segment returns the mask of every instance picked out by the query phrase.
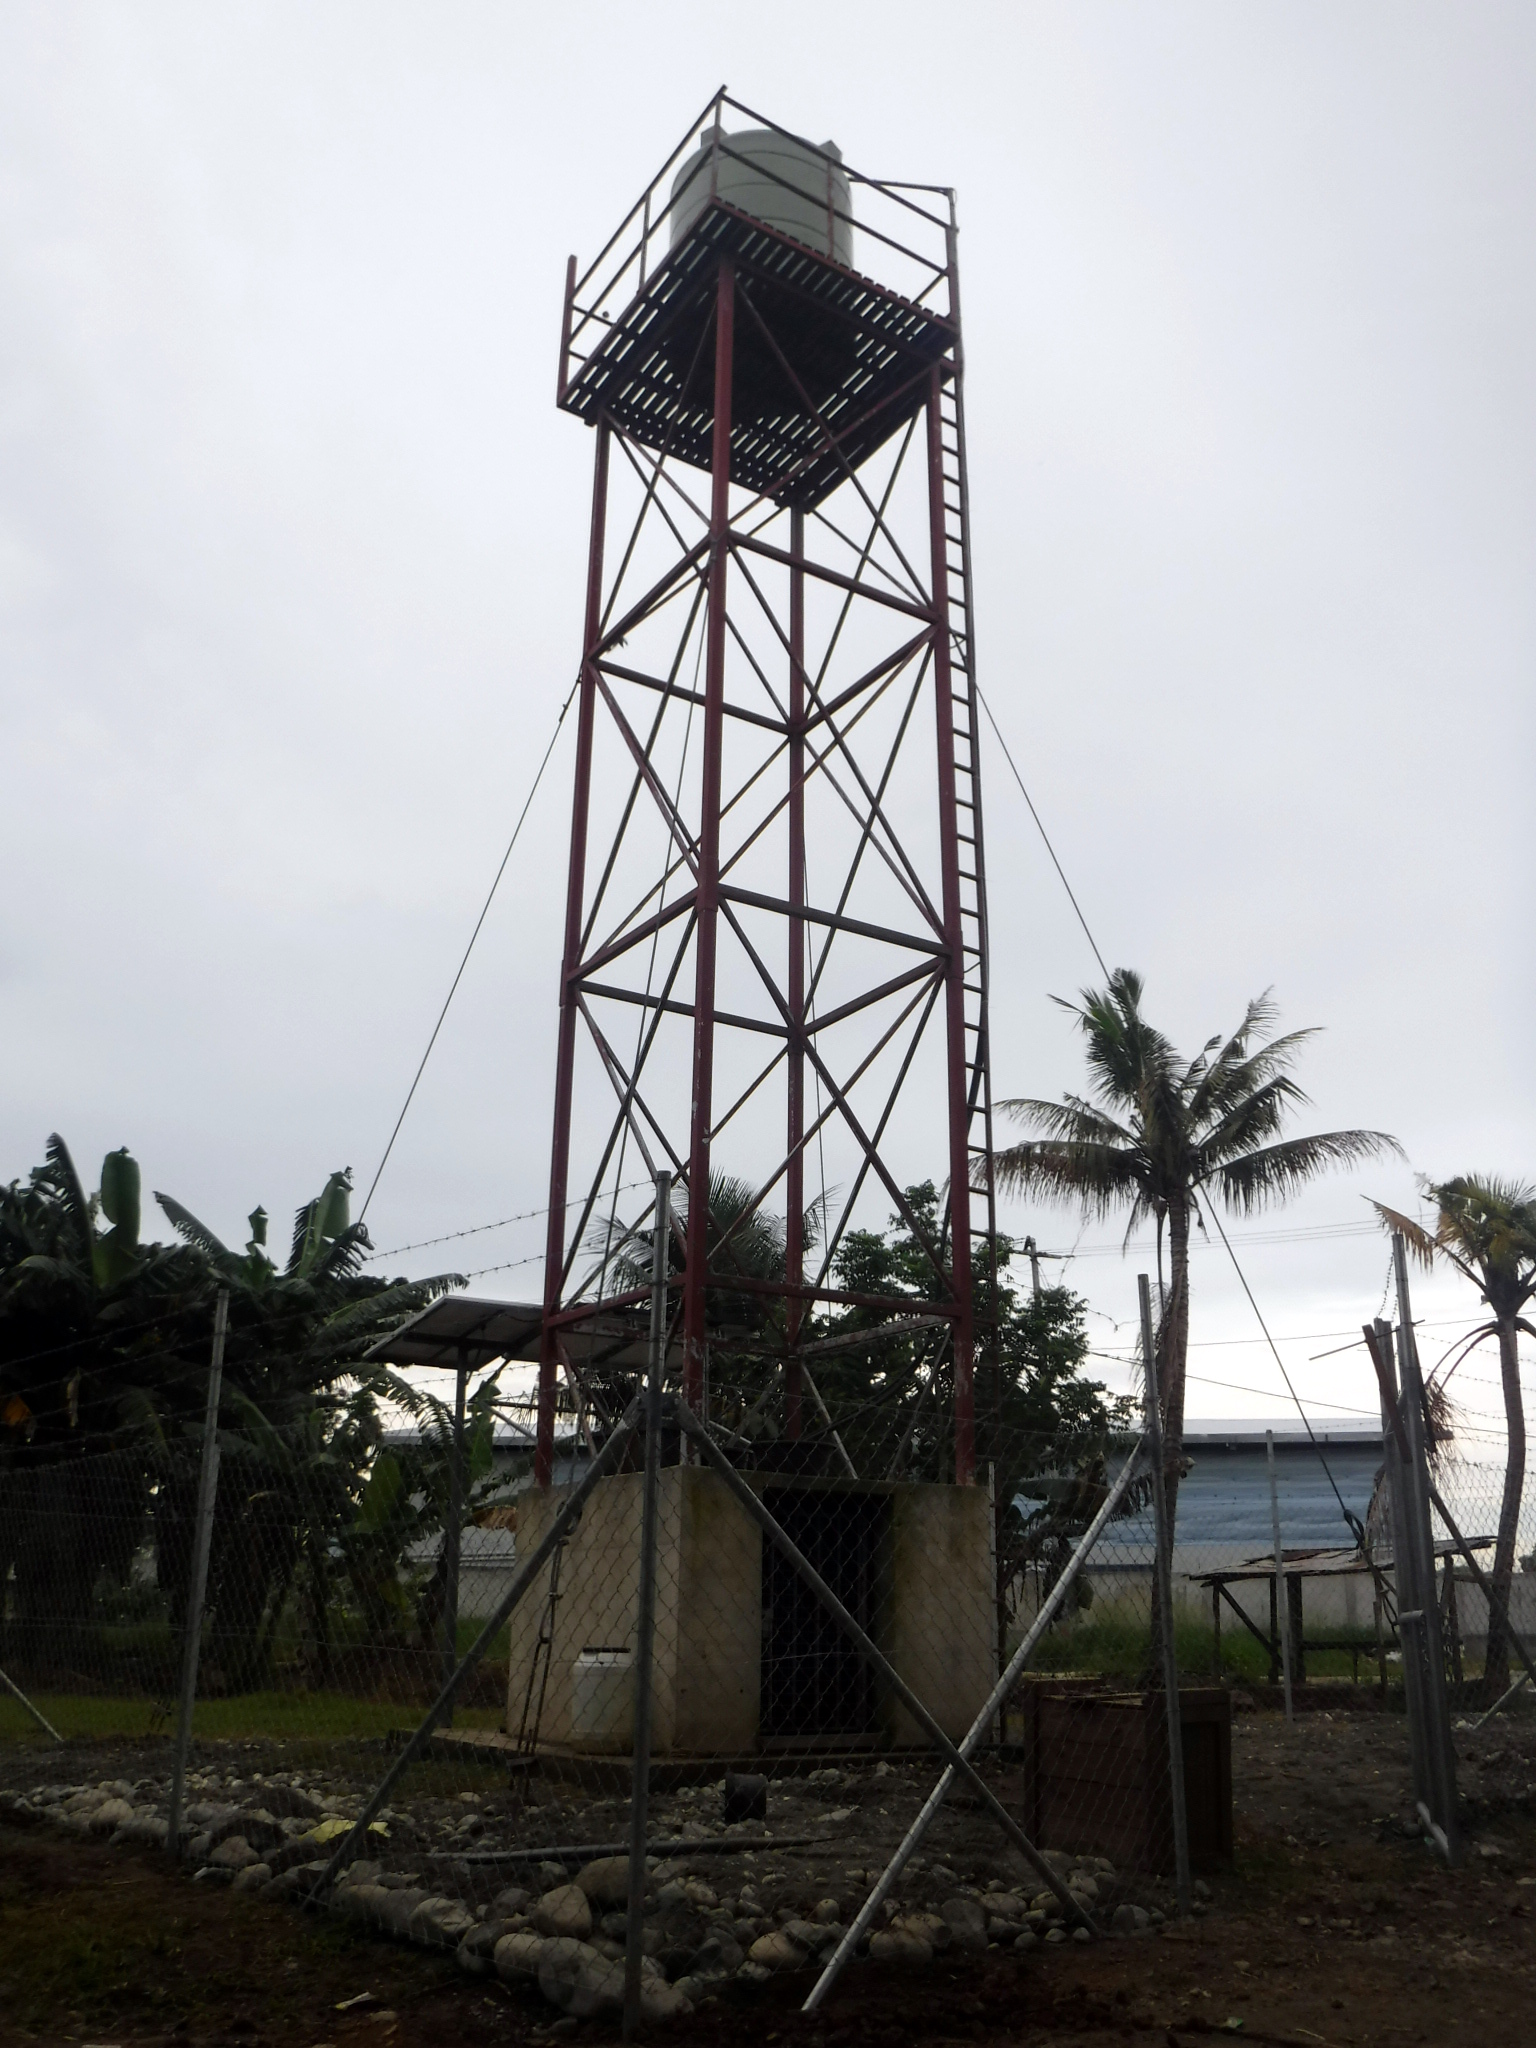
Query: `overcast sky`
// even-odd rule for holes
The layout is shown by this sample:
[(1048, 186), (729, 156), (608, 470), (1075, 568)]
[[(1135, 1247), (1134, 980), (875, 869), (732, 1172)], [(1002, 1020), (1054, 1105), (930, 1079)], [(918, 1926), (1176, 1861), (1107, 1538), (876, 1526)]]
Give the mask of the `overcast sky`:
[[(1521, 4), (1224, 4), (688, 7), (329, 4), (123, 7), (11, 1), (0, 18), (0, 823), (1, 1178), (25, 1174), (57, 1127), (91, 1179), (111, 1146), (236, 1242), (258, 1200), (277, 1222), (346, 1163), (367, 1186), (572, 674), (578, 644), (590, 439), (552, 403), (564, 258), (595, 252), (717, 83), (879, 174), (957, 185), (962, 221), (980, 674), (1106, 958), (1144, 971), (1152, 1014), (1191, 1049), (1272, 983), (1289, 1023), (1327, 1026), (1305, 1057), (1313, 1128), (1360, 1124), (1397, 1133), (1415, 1170), (1536, 1173), (1532, 560), (1536, 526), (1536, 13)], [(385, 1248), (538, 1208), (544, 1201), (569, 752), (561, 745), (368, 1220)], [(1410, 1167), (1334, 1177), (1281, 1216), (1232, 1226), (1255, 1293), (1318, 1420), (1375, 1405), (1359, 1353), (1310, 1362), (1379, 1308), (1387, 1260), (1361, 1197), (1413, 1198)], [(1095, 962), (996, 752), (987, 762), (997, 1092), (1054, 1095), (1080, 1077), (1070, 1022), (1047, 1001), (1092, 979)], [(1285, 1400), (1278, 1372), (1220, 1250), (1196, 1255), (1191, 1413), (1261, 1413)], [(1008, 1221), (1066, 1253), (1104, 1350), (1125, 1348), (1137, 1269), (1108, 1227), (1015, 1208)], [(527, 1260), (541, 1240), (534, 1220), (392, 1262), (413, 1272)], [(1421, 1289), (1431, 1359), (1476, 1305), (1440, 1282)], [(537, 1294), (536, 1264), (479, 1278), (480, 1290)], [(1491, 1356), (1464, 1383), (1469, 1408), (1497, 1407)]]

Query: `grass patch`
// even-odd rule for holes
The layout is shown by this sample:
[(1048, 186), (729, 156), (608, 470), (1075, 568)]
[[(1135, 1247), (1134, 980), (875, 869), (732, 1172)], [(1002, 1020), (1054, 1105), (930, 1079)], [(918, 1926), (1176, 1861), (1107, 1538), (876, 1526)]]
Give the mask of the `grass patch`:
[[(256, 1740), (333, 1742), (377, 1740), (418, 1724), (424, 1710), (422, 1703), (366, 1700), (340, 1694), (273, 1691), (198, 1701), (194, 1711), (193, 1738), (209, 1741)], [(143, 1739), (169, 1735), (173, 1725), (162, 1704), (150, 1698), (50, 1693), (32, 1696), (37, 1707), (67, 1740)], [(16, 1701), (0, 1695), (0, 1742), (29, 1744), (47, 1750), (55, 1746)], [(502, 1724), (501, 1708), (471, 1706), (458, 1709), (454, 1718), (460, 1727), (495, 1730)]]
[[(1128, 1612), (1102, 1599), (1069, 1625), (1048, 1631), (1034, 1658), (1033, 1670), (1047, 1674), (1108, 1677), (1129, 1683), (1150, 1669), (1152, 1651), (1150, 1622), (1145, 1612)], [(1216, 1679), (1215, 1636), (1210, 1623), (1199, 1620), (1185, 1608), (1176, 1610), (1174, 1636), (1179, 1670), (1187, 1680)], [(1270, 1667), (1266, 1649), (1234, 1619), (1222, 1629), (1220, 1673), (1253, 1683), (1268, 1683)], [(1307, 1651), (1306, 1668), (1308, 1678), (1351, 1678), (1354, 1666), (1349, 1648)], [(1330, 1629), (1328, 1634), (1358, 1642), (1361, 1682), (1375, 1676), (1376, 1641), (1373, 1630)]]

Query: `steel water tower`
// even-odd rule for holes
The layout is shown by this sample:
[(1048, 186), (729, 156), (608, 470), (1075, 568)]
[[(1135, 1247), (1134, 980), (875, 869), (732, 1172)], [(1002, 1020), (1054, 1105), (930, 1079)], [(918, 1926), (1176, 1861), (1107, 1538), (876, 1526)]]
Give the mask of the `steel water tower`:
[[(591, 427), (594, 465), (562, 969), (538, 1422), (538, 1480), (550, 1483), (557, 1383), (632, 1333), (624, 1318), (648, 1293), (615, 1250), (649, 1213), (643, 1175), (676, 1173), (682, 1396), (707, 1414), (726, 1299), (767, 1298), (756, 1342), (774, 1358), (783, 1438), (818, 1427), (812, 1372), (830, 1340), (806, 1334), (818, 1306), (875, 1310), (885, 1332), (926, 1333), (933, 1396), (952, 1417), (954, 1479), (974, 1479), (977, 1336), (971, 1289), (992, 1240), (986, 916), (955, 213), (949, 190), (866, 176), (721, 93), (705, 110), (592, 265), (567, 272), (557, 403)], [(923, 1285), (897, 1293), (838, 1285), (847, 1232), (895, 1212), (921, 1246)], [(756, 1211), (784, 1217), (782, 1271), (748, 1272), (732, 1253)], [(712, 1171), (750, 1183), (720, 1229), (705, 1197)], [(944, 1186), (935, 1226), (909, 1206), (904, 1187), (927, 1177)]]

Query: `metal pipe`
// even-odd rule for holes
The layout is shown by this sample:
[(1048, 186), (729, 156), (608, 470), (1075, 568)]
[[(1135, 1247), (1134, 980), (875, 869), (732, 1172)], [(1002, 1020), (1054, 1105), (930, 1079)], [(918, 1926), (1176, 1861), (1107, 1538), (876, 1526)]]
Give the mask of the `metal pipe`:
[(172, 1857), (179, 1857), (181, 1820), (199, 1665), (201, 1632), (219, 1466), (218, 1415), (229, 1306), (229, 1290), (220, 1288), (216, 1301), (199, 1478), (191, 1573), (187, 1593), (177, 1727), (170, 1788), (166, 1843)]
[(1173, 1533), (1168, 1514), (1149, 1281), (1144, 1273), (1137, 1278), (1146, 1385), (1147, 1434), (1150, 1452), (1156, 1552), (1156, 1598), (1161, 1620), (1161, 1659), (1169, 1760), (1169, 1784), (1177, 1902), (1180, 1915), (1187, 1915), (1192, 1907), (1181, 1710), (1173, 1615), (1171, 1554)]
[(1011, 1840), (1067, 1910), (1097, 1932), (1096, 1923), (1002, 1805), (988, 1784), (942, 1729), (936, 1719), (818, 1573), (687, 1408), (679, 1408), (678, 1421), (707, 1461), (714, 1466), (742, 1507), (773, 1542), (823, 1606), (955, 1769), (962, 1774)]
[(65, 1740), (21, 1689), (4, 1672), (0, 1670), (0, 1683), (19, 1703), (30, 1716), (56, 1741), (62, 1744)]
[[(1140, 1438), (1023, 1639), (959, 1747), (961, 1757), (968, 1758), (980, 1744), (1027, 1665), (1042, 1635), (1055, 1618), (1083, 1563), (1091, 1553), (1133, 1478), (1146, 1441)], [(955, 1767), (948, 1764), (858, 1914), (824, 1968), (801, 2010), (814, 2011), (829, 1993), (847, 1960), (853, 1955), (875, 1915), (927, 1833), (954, 1784)]]
[(1294, 1720), (1288, 1593), (1288, 1585), (1284, 1572), (1281, 1525), (1273, 1429), (1266, 1429), (1267, 1462), (1271, 1502), (1275, 1587), (1276, 1591), (1276, 1623), (1281, 1653), (1285, 1715), (1288, 1723)]
[(468, 1673), (473, 1670), (582, 1511), (597, 1482), (610, 1471), (633, 1435), (639, 1399), (631, 1402), (619, 1424), (577, 1486), (570, 1493), (525, 1563), (518, 1569), (509, 1588), (413, 1734), (374, 1791), (348, 1834), (342, 1837), (308, 1895), (313, 1901), (322, 1898), (343, 1862), (356, 1855), (369, 1828), (403, 1774), (423, 1751)]
[(648, 1370), (645, 1398), (644, 1466), (637, 1622), (633, 1672), (632, 1776), (624, 1991), (622, 2017), (623, 2038), (630, 2039), (639, 2025), (643, 1948), (643, 1920), (653, 1688), (657, 1540), (663, 1372), (667, 1322), (667, 1276), (670, 1227), (671, 1174), (663, 1171), (656, 1175)]
[(1522, 1690), (1530, 1681), (1529, 1672), (1523, 1672), (1504, 1693), (1473, 1723), (1471, 1732), (1477, 1732)]

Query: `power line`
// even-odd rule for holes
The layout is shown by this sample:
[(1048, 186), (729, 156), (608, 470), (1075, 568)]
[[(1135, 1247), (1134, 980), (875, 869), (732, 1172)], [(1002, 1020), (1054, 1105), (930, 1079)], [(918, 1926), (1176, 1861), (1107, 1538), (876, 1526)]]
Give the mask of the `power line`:
[(997, 721), (983, 692), (977, 684), (976, 693), (1066, 893), (1106, 981), (1110, 973), (1037, 810), (1030, 796)]
[[(443, 1244), (506, 1227), (514, 1223), (546, 1216), (550, 1213), (549, 1206), (542, 1207), (425, 1240), (415, 1241), (385, 1250), (370, 1251), (366, 1256), (369, 1261), (397, 1257), (407, 1252)], [(654, 1184), (647, 1177), (614, 1189), (615, 1194)], [(570, 1198), (565, 1207), (573, 1207), (580, 1198)]]
[(359, 1214), (359, 1222), (364, 1219), (422, 1076), (504, 873), (579, 684), (573, 685), (558, 715), (552, 735), (539, 766), (443, 1004)]
[(1293, 1384), (1218, 1215), (1212, 1206), (1209, 1215), (1220, 1236), (1274, 1358), (1303, 1422), (1345, 1520), (1362, 1552), (1366, 1546), (1364, 1527), (1345, 1502)]

